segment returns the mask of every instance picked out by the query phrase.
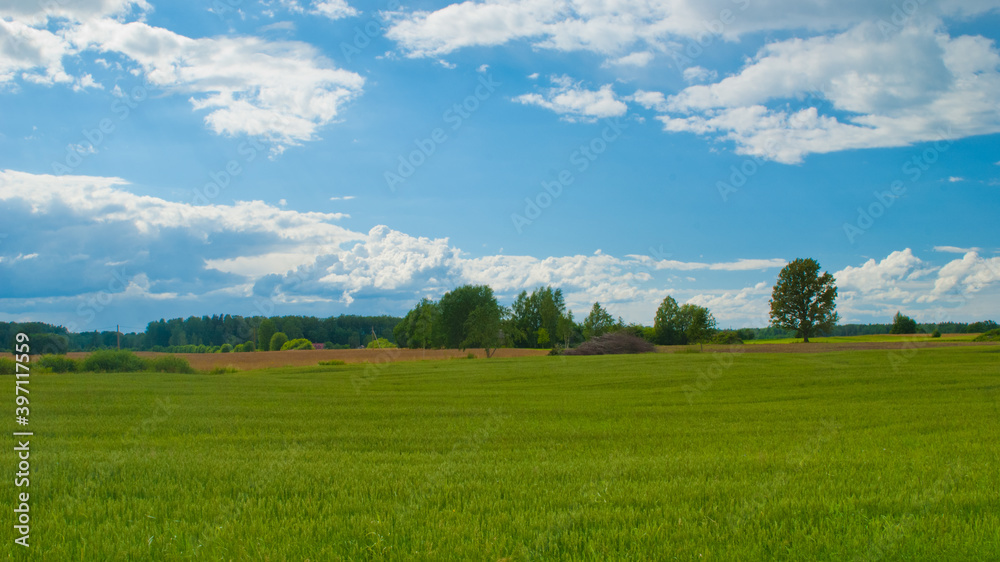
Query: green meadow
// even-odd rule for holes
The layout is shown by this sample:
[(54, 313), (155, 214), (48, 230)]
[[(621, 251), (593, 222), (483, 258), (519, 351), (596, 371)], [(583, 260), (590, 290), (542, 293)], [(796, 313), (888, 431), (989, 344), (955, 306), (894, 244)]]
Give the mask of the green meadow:
[[(12, 558), (46, 560), (699, 560), (1000, 560), (1000, 346), (801, 354), (740, 353), (736, 345), (731, 352), (602, 357), (539, 357), (288, 368), (224, 374), (38, 374), (31, 377), (31, 548), (9, 547)], [(8, 509), (3, 540), (13, 545), (12, 513)], [(17, 471), (10, 448), (2, 461), (8, 476)], [(14, 499), (13, 478), (4, 478), (3, 497)]]
[[(907, 335), (877, 334), (858, 336), (823, 336), (810, 338), (810, 342), (821, 343), (856, 343), (889, 342), (897, 343), (904, 342), (971, 342), (980, 334), (974, 333), (970, 334), (960, 333), (954, 334), (944, 334), (939, 338), (931, 338), (930, 334), (913, 334)], [(747, 340), (746, 344), (799, 343), (804, 341), (800, 338), (779, 338), (773, 339)]]

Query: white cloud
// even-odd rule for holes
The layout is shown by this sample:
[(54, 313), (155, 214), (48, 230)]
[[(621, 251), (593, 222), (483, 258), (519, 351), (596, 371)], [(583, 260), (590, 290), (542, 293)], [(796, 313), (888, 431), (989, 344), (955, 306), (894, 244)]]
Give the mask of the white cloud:
[(649, 256), (635, 255), (628, 255), (627, 257), (636, 261), (645, 267), (657, 270), (676, 270), (681, 271), (704, 270), (737, 271), (763, 270), (784, 267), (788, 263), (783, 259), (740, 259), (734, 262), (705, 263), (701, 262), (688, 262), (673, 260), (655, 260)]
[[(525, 40), (535, 47), (563, 51), (589, 51), (616, 58), (638, 51), (669, 53), (683, 50), (690, 42), (720, 35), (723, 40), (734, 41), (746, 34), (775, 30), (809, 30), (823, 32), (843, 29), (862, 22), (883, 20), (891, 27), (895, 2), (891, 0), (851, 0), (835, 3), (795, 0), (775, 0), (759, 5), (746, 0), (621, 0), (613, 2), (598, 2), (591, 0), (468, 0), (433, 11), (391, 12), (392, 26), (387, 34), (411, 57), (435, 57), (468, 47), (502, 45), (511, 41)], [(921, 3), (915, 13), (900, 24), (942, 16), (968, 16), (989, 12), (997, 7), (995, 1), (957, 0), (952, 2)]]
[(956, 176), (951, 176), (948, 178), (948, 182), (952, 183), (956, 183), (965, 181), (965, 178)]
[(137, 62), (152, 84), (177, 93), (189, 94), (194, 110), (209, 110), (204, 121), (215, 133), (231, 135), (244, 134), (267, 138), (281, 146), (315, 139), (318, 128), (334, 121), (342, 106), (361, 93), (364, 79), (355, 73), (337, 69), (312, 46), (296, 42), (270, 42), (252, 37), (192, 39), (139, 22), (123, 23), (108, 19), (86, 22), (68, 35), (78, 48), (121, 53)]
[(310, 243), (317, 246), (333, 246), (356, 239), (359, 235), (332, 223), (344, 215), (331, 213), (285, 211), (259, 201), (244, 201), (229, 205), (197, 205), (167, 201), (156, 197), (136, 195), (126, 190), (129, 183), (119, 178), (39, 175), (10, 170), (0, 170), (0, 201), (15, 201), (27, 206), (28, 212), (34, 215), (45, 215), (66, 208), (94, 223), (127, 223), (140, 234), (151, 235), (166, 229), (182, 229), (204, 238), (217, 232), (263, 233), (291, 243)]
[(839, 290), (849, 292), (872, 293), (889, 289), (895, 287), (900, 281), (912, 277), (915, 272), (919, 276), (926, 273), (921, 268), (923, 262), (913, 254), (910, 248), (900, 251), (895, 251), (880, 262), (870, 259), (860, 267), (848, 266), (833, 274)]
[(48, 20), (59, 19), (68, 20), (72, 22), (80, 22), (101, 17), (121, 17), (131, 13), (142, 15), (152, 7), (144, 0), (75, 0), (71, 1), (59, 0), (49, 2), (34, 0), (7, 0), (0, 8), (0, 19), (18, 20), (32, 26), (43, 26)]
[(336, 196), (330, 197), (331, 202), (332, 201), (339, 201), (343, 200), (344, 201), (351, 200), (356, 198), (356, 196), (350, 195), (347, 196)]
[[(31, 237), (5, 239), (0, 256), (0, 275), (22, 294), (4, 296), (9, 311), (22, 299), (67, 295), (67, 278), (75, 295), (95, 294), (121, 275), (131, 280), (119, 284), (131, 303), (175, 298), (196, 303), (206, 298), (246, 299), (241, 307), (260, 299), (289, 306), (320, 302), (349, 304), (361, 300), (379, 300), (393, 313), (402, 313), (423, 296), (438, 298), (445, 292), (464, 283), (489, 284), (508, 303), (518, 292), (547, 284), (563, 289), (571, 309), (583, 314), (595, 300), (629, 321), (650, 322), (657, 303), (668, 293), (681, 301), (709, 306), (723, 325), (764, 325), (773, 275), (786, 263), (784, 259), (737, 259), (723, 262), (667, 260), (640, 255), (615, 256), (598, 251), (591, 254), (543, 257), (501, 254), (470, 257), (443, 238), (415, 237), (380, 224), (363, 233), (352, 231), (335, 224), (342, 214), (287, 210), (255, 200), (223, 205), (196, 205), (132, 193), (127, 182), (118, 178), (37, 175), (4, 169), (0, 174), (0, 209), (6, 215), (17, 214)], [(838, 307), (846, 321), (859, 318), (887, 320), (896, 309), (924, 310), (943, 318), (959, 303), (963, 314), (988, 315), (1000, 305), (1000, 258), (984, 258), (974, 251), (936, 268), (906, 249), (835, 272), (840, 293)], [(705, 271), (702, 288), (674, 287), (683, 280), (661, 272)], [(746, 272), (765, 280), (742, 288), (725, 285), (727, 279), (746, 279)], [(957, 251), (963, 248), (940, 246), (937, 251)]]
[(334, 20), (357, 16), (360, 12), (347, 4), (346, 0), (314, 0), (310, 13), (323, 16), (329, 19)]
[[(89, 73), (75, 78), (67, 73), (63, 65), (66, 59), (88, 51), (120, 54), (137, 63), (151, 85), (189, 97), (195, 111), (206, 111), (205, 124), (217, 134), (259, 136), (275, 142), (274, 151), (280, 153), (284, 147), (315, 139), (319, 128), (335, 121), (342, 107), (362, 93), (364, 79), (358, 74), (337, 68), (315, 48), (302, 42), (274, 42), (252, 37), (191, 38), (138, 21), (124, 22), (125, 16), (142, 18), (149, 5), (143, 1), (107, 0), (81, 0), (73, 2), (31, 2), (19, 0), (0, 8), (0, 86), (20, 80), (47, 85), (58, 83), (72, 84), (73, 90), (101, 87)], [(343, 1), (315, 2), (313, 8), (328, 16), (348, 14), (352, 10)]]
[(966, 248), (953, 246), (944, 245), (942, 246), (934, 246), (933, 250), (937, 252), (952, 253), (956, 253), (965, 254), (971, 252), (980, 252), (981, 248), (974, 247), (970, 248)]
[(72, 53), (73, 49), (58, 35), (45, 29), (36, 29), (18, 21), (6, 21), (0, 18), (0, 86), (11, 83), (17, 78), (39, 84), (70, 83), (74, 80), (65, 70), (62, 63), (63, 58)]
[(477, 72), (484, 73), (488, 70), (489, 66), (490, 65), (483, 63), (485, 64), (481, 64), (477, 69)]
[(562, 116), (565, 121), (594, 121), (601, 118), (625, 115), (628, 106), (616, 97), (611, 84), (602, 85), (598, 90), (589, 90), (582, 88), (579, 83), (574, 83), (568, 76), (558, 76), (551, 78), (555, 86), (546, 90), (543, 94), (531, 93), (518, 96), (514, 100), (527, 105), (534, 105), (548, 109)]
[(654, 53), (647, 51), (638, 51), (610, 61), (610, 64), (621, 66), (645, 67), (654, 59)]
[[(834, 36), (787, 40), (765, 46), (741, 72), (713, 84), (691, 86), (666, 100), (664, 115), (659, 117), (667, 131), (716, 136), (735, 142), (739, 153), (755, 155), (787, 163), (799, 163), (805, 155), (851, 149), (903, 146), (918, 142), (946, 140), (1000, 132), (1000, 109), (992, 100), (1000, 96), (1000, 55), (992, 41), (979, 37), (948, 37), (931, 26), (909, 27), (886, 37), (875, 24), (867, 23)], [(832, 112), (821, 114), (817, 106), (793, 110), (788, 103), (812, 98), (819, 97), (834, 107)]]
[(940, 269), (932, 291), (920, 298), (920, 302), (931, 302), (950, 296), (958, 296), (965, 299), (972, 294), (980, 291), (992, 284), (1000, 282), (1000, 257), (988, 258), (983, 258), (976, 252), (970, 251), (960, 259), (953, 260)]
[(663, 93), (654, 91), (646, 91), (639, 89), (633, 95), (628, 97), (627, 99), (641, 105), (647, 109), (656, 109), (659, 111), (666, 111), (666, 98)]
[(716, 71), (707, 69), (700, 66), (692, 66), (684, 69), (682, 75), (685, 80), (690, 83), (697, 83), (711, 81), (716, 79), (718, 75)]

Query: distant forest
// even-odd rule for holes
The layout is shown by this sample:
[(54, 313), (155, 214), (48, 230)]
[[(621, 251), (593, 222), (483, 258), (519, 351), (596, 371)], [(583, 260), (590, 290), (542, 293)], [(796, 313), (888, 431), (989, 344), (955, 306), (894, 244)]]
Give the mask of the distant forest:
[[(223, 315), (180, 318), (150, 322), (144, 332), (121, 333), (121, 348), (137, 351), (198, 352), (211, 352), (226, 344), (234, 346), (257, 340), (258, 328), (266, 318)], [(312, 342), (339, 349), (362, 347), (372, 341), (372, 333), (395, 344), (393, 330), (402, 318), (390, 316), (370, 316), (343, 315), (324, 319), (308, 316), (286, 316), (270, 318), (277, 330), (286, 334), (288, 339), (305, 338)], [(70, 333), (64, 327), (37, 322), (18, 323), (0, 322), (0, 348), (12, 352), (16, 334), (22, 332), (30, 335), (33, 353), (60, 353), (117, 348), (119, 335), (113, 331)], [(971, 323), (948, 322), (937, 324), (918, 324), (918, 332), (930, 333), (936, 329), (942, 333), (981, 333), (999, 327), (994, 320)], [(830, 336), (888, 334), (893, 324), (848, 324), (836, 326)], [(762, 328), (743, 328), (738, 331), (743, 339), (765, 339), (794, 337), (795, 333), (772, 327)]]
[[(137, 351), (198, 352), (211, 352), (226, 344), (233, 346), (256, 341), (259, 327), (266, 318), (234, 316), (229, 314), (153, 321), (148, 324), (146, 330), (140, 333), (121, 333), (121, 348)], [(393, 327), (400, 322), (401, 317), (342, 315), (323, 319), (310, 316), (286, 316), (269, 318), (274, 325), (290, 339), (305, 338), (311, 341), (342, 349), (364, 346), (373, 339), (372, 333), (391, 340)], [(71, 333), (63, 327), (38, 322), (20, 323), (0, 322), (0, 342), (5, 350), (13, 349), (14, 338), (19, 331), (30, 335), (32, 353), (59, 353), (117, 348), (118, 344), (118, 333), (111, 331)]]

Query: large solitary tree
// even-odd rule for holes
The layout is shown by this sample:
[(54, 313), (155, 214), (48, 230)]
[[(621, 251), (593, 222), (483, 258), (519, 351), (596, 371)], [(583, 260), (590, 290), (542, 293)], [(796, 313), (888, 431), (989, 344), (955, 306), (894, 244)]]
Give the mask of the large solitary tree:
[(799, 258), (785, 266), (779, 274), (777, 282), (774, 286), (770, 303), (770, 317), (772, 325), (796, 331), (796, 336), (808, 343), (810, 336), (818, 333), (831, 331), (839, 319), (835, 309), (835, 301), (837, 294), (834, 277), (827, 272), (819, 275), (820, 264), (812, 258)]

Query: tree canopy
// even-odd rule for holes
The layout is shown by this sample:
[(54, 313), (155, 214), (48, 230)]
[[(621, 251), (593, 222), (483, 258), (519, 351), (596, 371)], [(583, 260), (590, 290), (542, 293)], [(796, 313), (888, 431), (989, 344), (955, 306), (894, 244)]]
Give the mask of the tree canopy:
[(915, 334), (919, 331), (915, 320), (898, 311), (894, 317), (892, 327), (889, 332), (892, 334)]
[(811, 335), (830, 332), (838, 320), (835, 305), (837, 290), (834, 277), (827, 272), (819, 275), (820, 265), (816, 260), (809, 258), (799, 258), (785, 266), (780, 272), (770, 300), (770, 318), (773, 326), (796, 331), (796, 336), (808, 342)]

